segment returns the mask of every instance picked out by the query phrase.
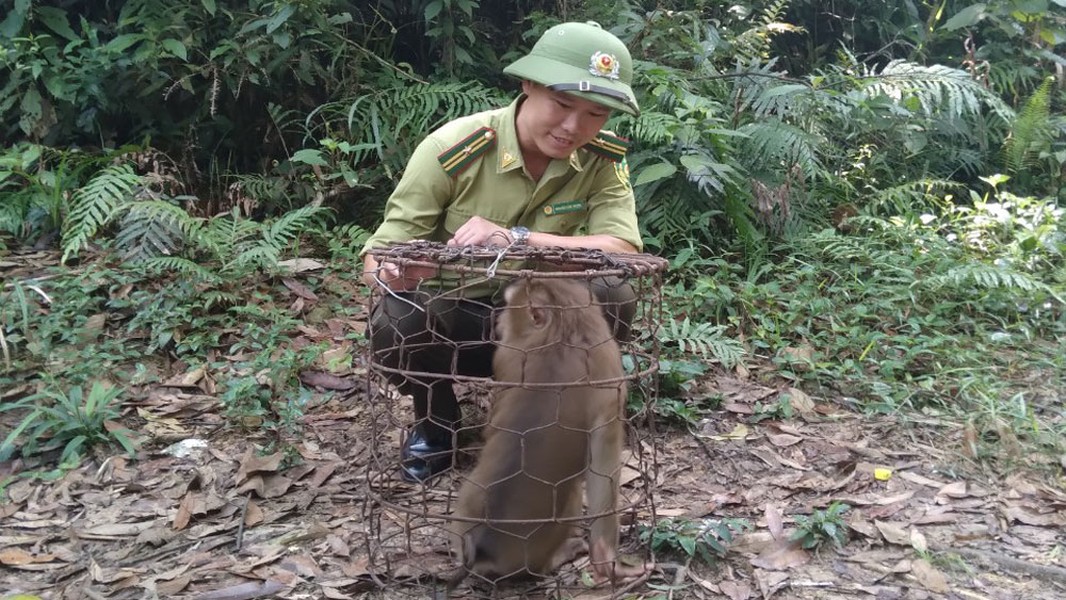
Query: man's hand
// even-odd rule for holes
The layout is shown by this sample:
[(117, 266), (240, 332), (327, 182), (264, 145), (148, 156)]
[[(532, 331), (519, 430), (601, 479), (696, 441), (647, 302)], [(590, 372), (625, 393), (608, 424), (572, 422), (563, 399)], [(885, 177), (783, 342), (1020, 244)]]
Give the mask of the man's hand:
[(499, 226), (479, 216), (472, 217), (458, 229), (452, 238), (448, 240), (447, 245), (452, 246), (508, 246), (512, 240), (509, 230)]
[(438, 269), (432, 267), (402, 266), (390, 262), (380, 263), (368, 253), (364, 260), (364, 272), (363, 277), (364, 283), (371, 286), (378, 285), (384, 285), (394, 291), (410, 291), (416, 289), (423, 279), (435, 277), (438, 273)]

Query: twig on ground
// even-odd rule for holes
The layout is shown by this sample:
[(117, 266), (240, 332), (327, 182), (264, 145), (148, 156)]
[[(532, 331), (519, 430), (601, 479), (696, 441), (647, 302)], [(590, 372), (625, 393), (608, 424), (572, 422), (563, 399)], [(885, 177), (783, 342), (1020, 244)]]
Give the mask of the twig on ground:
[(239, 517), (238, 532), (237, 530), (235, 550), (238, 554), (242, 549), (246, 515), (252, 493), (249, 491), (242, 506)]

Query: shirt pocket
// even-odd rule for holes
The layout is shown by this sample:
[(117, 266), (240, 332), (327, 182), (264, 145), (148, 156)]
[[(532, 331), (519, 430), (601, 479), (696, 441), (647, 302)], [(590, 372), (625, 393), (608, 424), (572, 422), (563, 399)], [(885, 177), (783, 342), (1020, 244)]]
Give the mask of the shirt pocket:
[(564, 213), (550, 214), (546, 214), (543, 210), (538, 213), (533, 230), (560, 235), (574, 235), (587, 222), (587, 207), (583, 206), (579, 209)]
[(459, 207), (453, 206), (446, 209), (443, 222), (445, 233), (449, 238), (465, 223), (474, 216), (479, 216), (499, 226), (507, 228), (511, 227), (505, 219), (494, 218), (486, 215), (477, 215), (472, 211)]

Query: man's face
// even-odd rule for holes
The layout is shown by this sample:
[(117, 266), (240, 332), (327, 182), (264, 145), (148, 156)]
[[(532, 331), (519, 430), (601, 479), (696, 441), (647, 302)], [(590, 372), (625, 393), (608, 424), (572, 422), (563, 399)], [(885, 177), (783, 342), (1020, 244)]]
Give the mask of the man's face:
[(541, 85), (528, 81), (523, 81), (523, 92), (528, 96), (521, 106), (518, 118), (519, 139), (524, 152), (536, 152), (554, 159), (565, 159), (575, 150), (595, 138), (610, 115), (610, 109), (597, 103), (562, 92), (553, 91)]

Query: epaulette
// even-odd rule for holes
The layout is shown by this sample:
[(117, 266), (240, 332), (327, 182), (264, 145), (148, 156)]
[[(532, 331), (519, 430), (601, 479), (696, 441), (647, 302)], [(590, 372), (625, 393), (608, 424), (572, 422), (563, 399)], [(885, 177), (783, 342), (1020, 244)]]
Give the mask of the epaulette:
[(485, 126), (480, 128), (439, 155), (438, 159), (448, 176), (454, 177), (470, 166), (475, 160), (486, 152), (496, 143), (496, 133), (492, 128)]
[(601, 131), (593, 140), (586, 144), (583, 148), (613, 162), (618, 162), (624, 159), (629, 145), (629, 140)]

